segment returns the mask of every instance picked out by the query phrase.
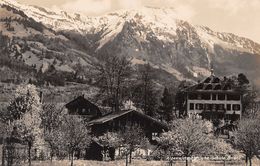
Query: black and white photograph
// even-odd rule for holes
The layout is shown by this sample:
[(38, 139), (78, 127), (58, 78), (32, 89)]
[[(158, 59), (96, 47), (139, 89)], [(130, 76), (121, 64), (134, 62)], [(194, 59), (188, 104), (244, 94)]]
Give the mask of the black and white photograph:
[(0, 0), (0, 166), (260, 166), (260, 0)]

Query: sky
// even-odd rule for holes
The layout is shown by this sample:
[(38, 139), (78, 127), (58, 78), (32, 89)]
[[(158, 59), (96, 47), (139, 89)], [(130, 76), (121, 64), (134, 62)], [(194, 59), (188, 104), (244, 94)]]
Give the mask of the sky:
[(194, 24), (203, 25), (207, 26), (213, 30), (221, 32), (230, 32), (240, 36), (246, 37), (260, 43), (260, 0), (16, 0), (25, 4), (35, 5), (43, 7), (54, 8), (59, 8), (68, 11), (84, 13), (88, 15), (92, 15), (94, 16), (121, 9), (139, 8), (144, 6), (161, 7), (169, 7), (174, 8), (179, 15), (184, 19), (193, 23)]

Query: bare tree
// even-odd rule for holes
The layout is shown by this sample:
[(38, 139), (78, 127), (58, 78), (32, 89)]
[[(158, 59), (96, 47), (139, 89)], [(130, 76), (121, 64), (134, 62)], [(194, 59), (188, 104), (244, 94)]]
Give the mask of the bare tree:
[(129, 78), (131, 74), (132, 69), (131, 65), (131, 61), (127, 59), (124, 57), (120, 57), (113, 55), (111, 56), (107, 56), (106, 59), (99, 63), (95, 64), (95, 72), (97, 84), (100, 88), (101, 92), (101, 94), (105, 95), (106, 100), (108, 101), (107, 103), (116, 111), (118, 111), (121, 104), (122, 104), (122, 100), (124, 96), (123, 92), (124, 88), (126, 88), (127, 84), (126, 83)]
[[(145, 134), (141, 128), (137, 126), (133, 125), (127, 125), (124, 131), (119, 132), (119, 138), (121, 145), (125, 148), (126, 162), (126, 166), (128, 165), (128, 163), (131, 163), (132, 159), (132, 154), (136, 149), (141, 148), (147, 148), (147, 147), (149, 143), (148, 139), (146, 138)], [(128, 161), (128, 156), (129, 158), (129, 162)]]
[(172, 126), (171, 130), (162, 134), (158, 139), (160, 146), (166, 150), (167, 150), (170, 160), (173, 156), (185, 157), (186, 159), (186, 166), (188, 166), (188, 158), (189, 158), (195, 155), (198, 156), (204, 155), (208, 153), (209, 151), (208, 147), (209, 148), (211, 144), (211, 139), (209, 133), (208, 125), (203, 120), (192, 117), (193, 118), (180, 119), (176, 120), (172, 125)]
[(62, 120), (64, 117), (64, 113), (63, 113), (61, 108), (57, 108), (59, 107), (53, 103), (43, 104), (43, 110), (40, 115), (41, 119), (41, 126), (44, 130), (44, 136), (43, 134), (44, 139), (49, 145), (51, 152), (50, 151), (51, 163), (55, 152), (57, 152), (59, 148), (59, 140), (61, 136), (60, 125), (62, 124)]
[(75, 151), (82, 149), (85, 149), (88, 144), (89, 144), (91, 139), (88, 128), (83, 119), (75, 115), (66, 115), (61, 126), (61, 139), (60, 141), (63, 146), (64, 149), (69, 153), (71, 162), (71, 166), (73, 166), (74, 156)]
[[(104, 155), (104, 160), (106, 160), (107, 153), (111, 148), (114, 149), (120, 146), (121, 145), (121, 141), (119, 137), (119, 134), (114, 132), (108, 132), (104, 134), (103, 135), (93, 139), (97, 140), (96, 141), (102, 145), (103, 145)], [(114, 160), (114, 155), (116, 154), (111, 154), (110, 152), (110, 156), (111, 160)]]
[(238, 130), (235, 133), (234, 138), (234, 144), (236, 148), (240, 150), (245, 154), (246, 160), (246, 165), (248, 165), (248, 161), (250, 166), (252, 165), (252, 158), (259, 155), (260, 145), (260, 123), (259, 119), (244, 119), (242, 120), (241, 120), (238, 126)]
[(16, 90), (15, 96), (8, 107), (8, 112), (6, 118), (6, 123), (13, 129), (12, 133), (16, 133), (15, 136), (19, 139), (27, 143), (28, 147), (28, 151), (29, 165), (31, 165), (31, 150), (34, 143), (41, 138), (42, 132), (40, 125), (41, 124), (40, 113), (42, 109), (39, 96), (35, 86), (28, 84), (30, 85), (25, 85), (19, 86)]

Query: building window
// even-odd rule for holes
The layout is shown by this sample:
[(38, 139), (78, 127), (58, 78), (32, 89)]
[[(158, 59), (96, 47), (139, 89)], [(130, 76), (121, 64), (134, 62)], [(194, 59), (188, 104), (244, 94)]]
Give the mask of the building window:
[(202, 94), (202, 99), (205, 100), (210, 100), (210, 94)]
[(227, 96), (227, 100), (232, 100), (239, 101), (240, 99), (240, 95), (236, 94), (228, 94)]
[(190, 110), (194, 110), (194, 103), (190, 103)]
[(216, 104), (212, 104), (212, 110), (216, 110)]
[(218, 100), (225, 100), (225, 94), (219, 94), (218, 96)]
[(229, 112), (231, 109), (231, 104), (227, 104), (227, 108), (226, 108)]
[(237, 111), (241, 110), (240, 109), (240, 105), (238, 104), (233, 104), (232, 106), (232, 110)]
[(198, 94), (198, 100), (201, 100), (202, 96), (201, 98), (201, 94)]
[(217, 94), (212, 94), (212, 100), (216, 100), (217, 98)]
[(203, 104), (198, 103), (197, 105), (196, 103), (196, 110), (203, 110)]
[(209, 105), (210, 104), (205, 104), (204, 107), (205, 110), (210, 110)]
[(220, 110), (224, 110), (224, 104), (218, 104), (217, 108), (218, 107), (217, 109)]

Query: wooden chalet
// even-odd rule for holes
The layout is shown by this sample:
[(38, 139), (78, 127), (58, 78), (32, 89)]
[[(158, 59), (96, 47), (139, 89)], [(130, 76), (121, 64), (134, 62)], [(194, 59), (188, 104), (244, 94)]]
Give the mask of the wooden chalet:
[[(91, 134), (94, 136), (100, 136), (107, 132), (111, 132), (124, 131), (126, 128), (126, 126), (133, 125), (138, 126), (142, 129), (146, 136), (152, 144), (157, 144), (154, 138), (164, 131), (168, 131), (168, 126), (160, 121), (157, 120), (141, 112), (134, 110), (122, 110), (120, 111), (107, 113), (102, 115), (102, 109), (97, 106), (86, 99), (82, 96), (80, 96), (65, 105), (66, 109), (67, 107), (69, 115), (80, 115), (87, 119), (88, 126), (91, 130)], [(102, 153), (105, 147), (97, 142), (93, 141), (90, 145), (86, 150), (85, 157), (86, 159), (95, 160), (103, 160), (103, 156)], [(109, 153), (110, 157), (115, 155), (115, 149), (109, 149)]]
[(168, 126), (165, 124), (141, 112), (134, 110), (121, 110), (123, 111), (114, 112), (109, 114), (93, 120), (88, 123), (91, 127), (93, 135), (99, 136), (107, 132), (116, 132), (122, 130), (124, 130), (127, 125), (136, 125), (141, 127), (144, 131), (147, 137), (151, 140), (152, 140), (152, 136), (154, 136), (158, 135), (158, 134), (168, 130)]
[[(88, 125), (91, 127), (92, 134), (96, 136), (100, 136), (107, 132), (113, 132), (124, 131), (128, 125), (133, 125), (138, 126), (141, 128), (152, 145), (156, 145), (155, 137), (160, 135), (159, 134), (165, 131), (168, 131), (168, 127), (167, 124), (165, 124), (141, 112), (134, 110), (122, 110), (120, 111), (111, 113), (96, 119), (89, 121)], [(86, 155), (87, 159), (92, 159), (102, 160), (102, 145), (96, 142), (93, 142), (88, 149)], [(114, 151), (113, 153), (108, 154), (114, 156), (116, 151), (110, 148), (109, 151)]]
[(83, 95), (76, 98), (70, 102), (65, 105), (65, 106), (68, 110), (68, 114), (73, 115), (80, 115), (84, 117), (85, 119), (90, 120), (97, 118), (102, 116), (101, 110), (99, 109), (100, 108), (88, 100), (84, 98), (84, 95)]

